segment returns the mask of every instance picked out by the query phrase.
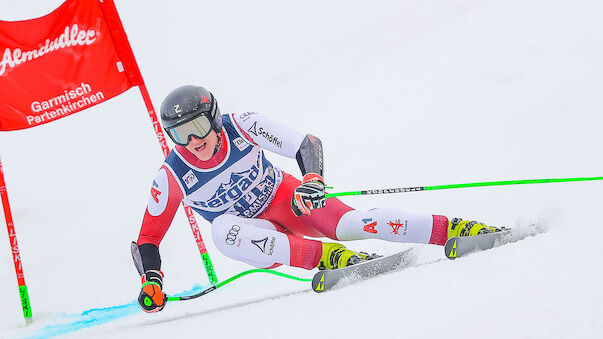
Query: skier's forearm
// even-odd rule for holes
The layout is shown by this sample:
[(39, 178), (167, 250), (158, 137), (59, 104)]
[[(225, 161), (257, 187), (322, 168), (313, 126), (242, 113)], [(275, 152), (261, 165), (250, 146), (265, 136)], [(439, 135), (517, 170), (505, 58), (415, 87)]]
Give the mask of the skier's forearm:
[(158, 246), (154, 244), (148, 243), (140, 244), (138, 246), (143, 266), (143, 272), (151, 270), (155, 270), (159, 271), (161, 267), (161, 260)]
[(299, 149), (296, 154), (296, 159), (303, 175), (310, 173), (315, 173), (323, 177), (323, 152), (321, 140), (312, 135), (308, 134), (302, 142)]

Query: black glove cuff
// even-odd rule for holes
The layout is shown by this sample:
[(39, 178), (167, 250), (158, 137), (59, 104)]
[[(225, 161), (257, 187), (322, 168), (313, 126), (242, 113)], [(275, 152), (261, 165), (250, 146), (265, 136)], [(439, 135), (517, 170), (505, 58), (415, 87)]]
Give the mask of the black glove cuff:
[(162, 290), (163, 286), (163, 275), (160, 271), (154, 270), (149, 270), (145, 272), (144, 277), (144, 282), (150, 282), (157, 283)]
[(143, 266), (144, 271), (154, 270), (159, 271), (161, 268), (161, 260), (158, 246), (150, 243), (145, 243), (138, 246)]

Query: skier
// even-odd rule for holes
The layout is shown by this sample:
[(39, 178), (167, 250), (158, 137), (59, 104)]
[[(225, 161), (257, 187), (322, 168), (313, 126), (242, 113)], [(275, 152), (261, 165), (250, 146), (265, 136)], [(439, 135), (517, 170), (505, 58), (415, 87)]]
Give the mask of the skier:
[[(376, 238), (396, 242), (444, 245), (447, 239), (454, 236), (468, 236), (500, 230), (482, 223), (437, 215), (410, 213), (395, 209), (379, 208), (363, 211), (353, 209), (335, 198), (325, 200), (325, 182), (323, 178), (323, 154), (321, 141), (313, 135), (303, 135), (288, 127), (257, 113), (249, 113), (221, 115), (216, 98), (206, 88), (188, 85), (177, 88), (167, 95), (161, 106), (161, 118), (164, 129), (176, 145), (156, 175), (138, 239), (134, 257), (142, 277), (142, 286), (138, 300), (144, 312), (158, 312), (165, 306), (166, 296), (162, 291), (163, 283), (159, 246), (182, 200), (212, 224), (212, 237), (216, 246), (224, 255), (260, 268), (272, 268), (283, 264), (308, 269), (336, 269), (371, 259), (374, 255), (353, 251), (338, 243), (305, 239), (304, 236), (329, 238), (340, 241)], [(263, 149), (297, 160), (303, 177), (301, 181), (273, 165), (264, 155)]]

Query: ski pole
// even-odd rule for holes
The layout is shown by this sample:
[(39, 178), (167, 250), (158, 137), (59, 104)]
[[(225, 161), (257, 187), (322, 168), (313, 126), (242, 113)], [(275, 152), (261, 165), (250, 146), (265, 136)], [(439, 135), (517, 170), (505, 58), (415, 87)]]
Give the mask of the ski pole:
[[(182, 205), (188, 220), (192, 232), (198, 247), (210, 284), (214, 284), (218, 282), (218, 279), (214, 268), (201, 235), (201, 233), (192, 209), (183, 202)], [(159, 143), (163, 153), (166, 159), (169, 154), (170, 150), (167, 144), (166, 139), (162, 131), (149, 94), (145, 84), (142, 82), (139, 86), (139, 88), (152, 123)], [(142, 76), (138, 70), (140, 78), (142, 80)]]
[(240, 273), (234, 276), (215, 285), (209, 287), (198, 293), (192, 295), (184, 296), (176, 296), (168, 297), (167, 301), (177, 301), (194, 299), (200, 297), (213, 291), (220, 287), (229, 283), (237, 279), (252, 273), (266, 273), (275, 275), (295, 280), (305, 282), (309, 282), (313, 279), (307, 279), (298, 277), (280, 272), (270, 270), (266, 269), (252, 269)]
[(327, 199), (328, 198), (340, 196), (363, 195), (398, 193), (449, 189), (474, 187), (495, 186), (529, 184), (554, 183), (563, 182), (571, 182), (588, 181), (603, 180), (603, 177), (581, 177), (577, 178), (568, 178), (546, 179), (538, 179), (516, 180), (467, 183), (446, 185), (410, 187), (377, 189), (356, 191), (333, 193), (326, 194)]

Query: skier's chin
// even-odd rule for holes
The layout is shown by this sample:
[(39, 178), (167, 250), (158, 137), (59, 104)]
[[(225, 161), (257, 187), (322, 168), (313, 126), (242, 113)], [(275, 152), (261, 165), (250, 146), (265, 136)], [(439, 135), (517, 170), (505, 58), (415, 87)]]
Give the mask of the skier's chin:
[(196, 156), (196, 157), (200, 159), (202, 161), (206, 161), (210, 159), (211, 157), (211, 155), (208, 155), (204, 153), (196, 152), (194, 153)]

